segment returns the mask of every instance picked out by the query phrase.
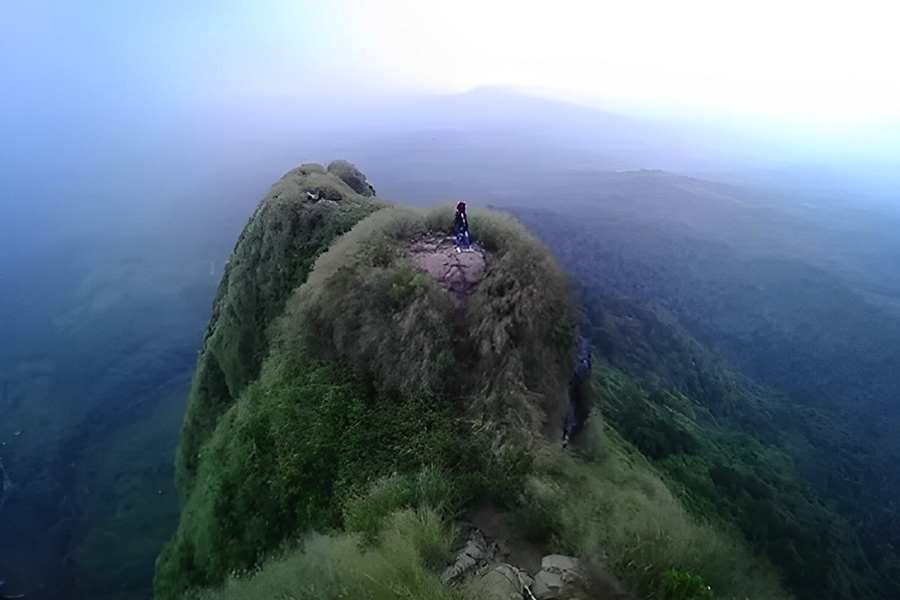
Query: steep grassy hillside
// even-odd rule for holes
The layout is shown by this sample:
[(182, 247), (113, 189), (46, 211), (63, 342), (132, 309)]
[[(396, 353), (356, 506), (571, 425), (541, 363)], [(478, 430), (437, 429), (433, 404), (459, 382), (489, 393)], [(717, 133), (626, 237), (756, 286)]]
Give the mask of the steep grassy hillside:
[[(516, 486), (549, 414), (558, 414), (564, 401), (574, 337), (574, 307), (567, 281), (541, 246), (513, 221), (500, 215), (475, 212), (469, 217), (485, 256), (486, 270), (463, 307), (455, 307), (446, 291), (411, 260), (409, 248), (418, 239), (447, 236), (453, 209), (442, 208), (426, 213), (404, 208), (385, 208), (359, 222), (316, 259), (328, 242), (362, 215), (375, 211), (320, 168), (305, 166), (289, 174), (263, 201), (240, 238), (217, 298), (211, 324), (200, 356), (185, 420), (177, 467), (182, 509), (179, 529), (158, 559), (155, 588), (159, 598), (173, 598), (190, 589), (220, 582), (230, 573), (251, 570), (269, 553), (308, 530), (339, 531), (350, 522), (365, 530), (378, 503), (359, 500), (379, 477), (434, 468), (449, 482), (441, 495), (441, 509), (452, 514), (475, 498), (504, 497)], [(319, 201), (304, 197), (312, 185)]]
[(285, 175), (262, 200), (237, 241), (218, 289), (194, 377), (177, 457), (178, 487), (182, 502), (189, 495), (195, 480), (199, 449), (211, 434), (219, 417), (231, 406), (242, 391), (258, 376), (263, 359), (268, 352), (268, 332), (270, 323), (281, 312), (290, 293), (305, 280), (315, 260), (336, 237), (347, 231), (361, 219), (384, 206), (381, 202), (360, 196), (342, 180), (319, 165), (303, 165)]

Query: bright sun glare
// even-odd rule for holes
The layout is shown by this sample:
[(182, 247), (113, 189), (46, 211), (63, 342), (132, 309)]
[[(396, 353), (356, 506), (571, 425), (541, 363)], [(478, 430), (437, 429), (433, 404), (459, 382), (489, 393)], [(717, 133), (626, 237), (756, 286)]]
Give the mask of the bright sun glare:
[(379, 77), (393, 80), (398, 85), (459, 92), (483, 84), (521, 85), (564, 90), (613, 104), (708, 110), (787, 118), (857, 122), (897, 117), (900, 110), (900, 83), (895, 61), (900, 54), (900, 44), (885, 2), (826, 3), (803, 0), (756, 0), (752, 2), (726, 2), (711, 0), (604, 2), (557, 0), (536, 10), (523, 3), (492, 0), (458, 0), (446, 3), (431, 3), (414, 0), (368, 0), (353, 4), (351, 15), (363, 35)]

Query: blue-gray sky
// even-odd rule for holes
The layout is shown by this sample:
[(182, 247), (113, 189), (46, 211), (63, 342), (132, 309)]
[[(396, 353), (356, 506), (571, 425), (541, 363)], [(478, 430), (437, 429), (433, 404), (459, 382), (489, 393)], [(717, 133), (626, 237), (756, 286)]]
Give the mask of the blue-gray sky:
[[(890, 4), (879, 0), (831, 3), (802, 0), (758, 0), (735, 3), (709, 0), (606, 2), (563, 0), (538, 5), (498, 0), (458, 0), (443, 3), (414, 0), (304, 0), (215, 1), (5, 0), (0, 5), (0, 154), (7, 173), (54, 156), (104, 156), (134, 130), (157, 133), (185, 127), (185, 120), (223, 106), (248, 109), (275, 98), (296, 102), (333, 101), (368, 104), (403, 94), (458, 93), (483, 85), (523, 86), (533, 92), (619, 112), (697, 123), (698, 130), (728, 128), (752, 136), (790, 139), (815, 161), (823, 155), (849, 154), (859, 161), (891, 162), (900, 152), (900, 72), (894, 63), (900, 51)], [(255, 126), (230, 118), (233, 128)]]
[(56, 106), (64, 93), (73, 101), (106, 105), (127, 101), (206, 101), (223, 96), (352, 94), (420, 91), (459, 92), (483, 84), (534, 86), (608, 103), (701, 108), (847, 123), (900, 117), (900, 76), (894, 62), (900, 51), (891, 5), (878, 0), (826, 3), (803, 0), (758, 0), (737, 3), (708, 0), (609, 2), (563, 0), (541, 5), (495, 0), (459, 0), (441, 3), (412, 0), (309, 0), (116, 2), (93, 0), (5, 0), (0, 6), (0, 47), (6, 91), (18, 109), (25, 102)]

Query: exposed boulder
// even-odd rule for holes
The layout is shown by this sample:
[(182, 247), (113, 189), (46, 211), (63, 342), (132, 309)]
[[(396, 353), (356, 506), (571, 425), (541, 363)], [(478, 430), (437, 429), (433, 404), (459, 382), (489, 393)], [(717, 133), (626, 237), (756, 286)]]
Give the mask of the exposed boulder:
[(542, 568), (534, 577), (534, 584), (531, 589), (536, 600), (570, 600), (588, 598), (587, 591), (586, 573), (580, 561), (576, 558), (559, 555), (547, 555), (542, 560)]
[(477, 527), (472, 526), (465, 544), (453, 564), (446, 569), (440, 578), (443, 584), (458, 587), (466, 600), (584, 600), (597, 597), (587, 592), (601, 590), (605, 594), (599, 597), (618, 600), (626, 598), (620, 584), (604, 573), (592, 571), (593, 578), (590, 584), (588, 571), (578, 558), (560, 555), (546, 555), (541, 558), (540, 568), (532, 578), (524, 567), (503, 550), (504, 540), (488, 536)]
[(459, 583), (477, 570), (493, 561), (498, 552), (498, 546), (496, 542), (487, 540), (480, 530), (476, 528), (471, 528), (466, 544), (458, 554), (453, 564), (448, 567), (441, 576), (441, 580), (445, 585)]
[(590, 350), (587, 341), (582, 335), (578, 334), (576, 338), (575, 353), (572, 372), (572, 382), (579, 385), (587, 382), (590, 377), (592, 368), (592, 360)]
[(576, 337), (575, 351), (568, 389), (569, 406), (563, 423), (562, 446), (566, 447), (572, 438), (583, 426), (589, 414), (589, 407), (590, 403), (585, 392), (587, 383), (590, 378), (592, 367), (592, 360), (589, 346), (586, 339), (579, 333)]
[(467, 600), (521, 600), (526, 596), (525, 588), (531, 586), (534, 582), (526, 573), (515, 567), (502, 562), (479, 574), (464, 590), (463, 597)]

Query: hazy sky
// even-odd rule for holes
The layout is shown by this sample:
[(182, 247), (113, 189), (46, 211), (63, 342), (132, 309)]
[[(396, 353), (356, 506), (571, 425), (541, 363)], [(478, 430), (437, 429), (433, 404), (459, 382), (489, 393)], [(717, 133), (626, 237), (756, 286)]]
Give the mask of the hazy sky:
[[(799, 0), (559, 1), (537, 4), (491, 0), (424, 1), (420, 0), (133, 0), (0, 0), (0, 179), (34, 174), (50, 163), (91, 161), (117, 174), (108, 156), (165, 146), (174, 134), (182, 151), (190, 142), (183, 134), (204, 127), (258, 132), (259, 139), (279, 130), (303, 102), (316, 101), (329, 107), (324, 123), (350, 123), (356, 104), (372, 106), (409, 93), (460, 93), (481, 85), (512, 85), (622, 113), (677, 121), (685, 134), (710, 139), (723, 149), (762, 147), (756, 155), (874, 166), (892, 172), (900, 154), (900, 43), (890, 2), (863, 0), (843, 3)], [(269, 109), (274, 98), (293, 108), (274, 116)], [(220, 109), (223, 119), (200, 122)]]
[(900, 36), (896, 35), (893, 5), (884, 1), (827, 2), (800, 0), (757, 0), (736, 3), (711, 0), (554, 1), (529, 7), (529, 3), (491, 0), (424, 1), (420, 0), (192, 1), (4, 0), (0, 5), (0, 51), (4, 101), (21, 110), (32, 104), (56, 106), (77, 102), (110, 108), (121, 102), (201, 101), (230, 96), (383, 94), (400, 91), (462, 91), (481, 84), (510, 84), (552, 88), (616, 103), (717, 109), (844, 122), (900, 117)]
[(473, 0), (433, 3), (399, 0), (365, 2), (364, 20), (371, 25), (365, 37), (374, 49), (373, 60), (386, 77), (455, 89), (486, 83), (506, 83), (561, 88), (620, 102), (720, 108), (797, 117), (852, 119), (897, 116), (900, 111), (900, 70), (895, 65), (900, 54), (900, 36), (896, 36), (894, 11), (888, 2), (832, 2), (785, 0), (730, 1), (710, 0), (585, 2), (569, 0), (541, 3), (541, 9), (524, 9), (525, 3)]

